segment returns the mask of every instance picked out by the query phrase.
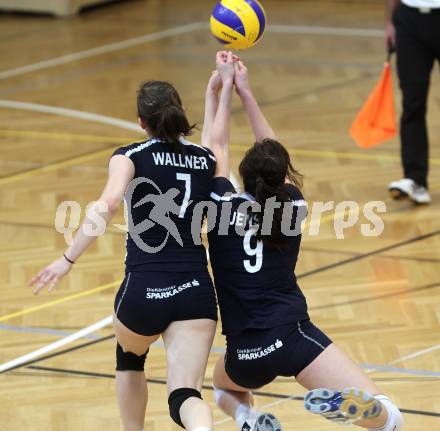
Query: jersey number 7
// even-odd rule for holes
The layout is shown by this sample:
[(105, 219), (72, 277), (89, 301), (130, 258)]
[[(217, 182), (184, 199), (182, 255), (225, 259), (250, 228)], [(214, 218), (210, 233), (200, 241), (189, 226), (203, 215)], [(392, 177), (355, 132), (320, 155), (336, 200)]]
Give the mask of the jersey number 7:
[(179, 218), (184, 218), (186, 211), (188, 207), (191, 193), (191, 175), (189, 174), (177, 173), (176, 176), (176, 180), (180, 180), (185, 182), (185, 192), (183, 201), (181, 207), (180, 206)]

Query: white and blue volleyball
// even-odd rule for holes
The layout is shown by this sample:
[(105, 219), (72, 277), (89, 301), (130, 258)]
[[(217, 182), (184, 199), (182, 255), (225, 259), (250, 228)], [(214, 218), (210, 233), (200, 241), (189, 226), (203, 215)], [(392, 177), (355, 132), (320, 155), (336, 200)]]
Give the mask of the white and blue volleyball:
[(222, 0), (217, 3), (212, 13), (210, 22), (212, 33), (217, 40), (224, 45), (225, 49), (233, 49), (240, 50), (247, 49), (253, 46), (260, 40), (264, 33), (266, 28), (266, 14), (261, 4), (256, 0)]

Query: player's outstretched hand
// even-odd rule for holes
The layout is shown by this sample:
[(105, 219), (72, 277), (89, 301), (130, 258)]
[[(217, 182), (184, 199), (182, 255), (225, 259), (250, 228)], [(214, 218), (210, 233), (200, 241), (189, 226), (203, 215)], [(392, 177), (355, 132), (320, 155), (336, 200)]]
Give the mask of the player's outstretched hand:
[(217, 69), (221, 77), (224, 86), (226, 83), (231, 84), (233, 83), (235, 71), (234, 66), (234, 56), (231, 51), (218, 51), (216, 58), (216, 63)]
[(67, 261), (64, 257), (62, 257), (54, 261), (32, 278), (28, 285), (32, 288), (34, 294), (36, 295), (46, 286), (48, 286), (48, 292), (52, 292), (56, 286), (59, 280), (69, 272), (71, 268), (72, 264)]
[(234, 81), (236, 90), (239, 95), (240, 95), (247, 91), (250, 91), (250, 88), (248, 76), (248, 70), (247, 68), (242, 61), (239, 60), (234, 63), (235, 72), (235, 76)]

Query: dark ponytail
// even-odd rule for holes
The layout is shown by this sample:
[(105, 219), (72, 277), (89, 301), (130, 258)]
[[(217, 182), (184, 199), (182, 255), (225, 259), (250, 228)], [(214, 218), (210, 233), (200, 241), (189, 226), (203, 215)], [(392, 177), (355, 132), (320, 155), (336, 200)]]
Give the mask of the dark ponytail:
[(177, 91), (170, 83), (161, 81), (149, 81), (140, 85), (137, 95), (137, 105), (138, 115), (144, 122), (152, 136), (163, 140), (170, 144), (173, 151), (182, 151), (182, 146), (179, 141), (179, 137), (192, 135), (195, 125), (190, 125), (185, 112), (179, 95)]
[[(302, 177), (292, 166), (288, 152), (279, 142), (271, 139), (266, 139), (261, 142), (255, 143), (253, 147), (249, 149), (240, 164), (239, 169), (240, 174), (243, 180), (245, 191), (255, 196), (256, 201), (261, 206), (260, 221), (260, 225), (257, 235), (257, 239), (262, 240), (264, 244), (270, 247), (282, 249), (286, 246), (286, 238), (281, 230), (283, 207), (283, 202), (289, 202), (291, 198), (285, 186), (286, 179), (299, 188), (302, 186)], [(262, 231), (263, 217), (267, 200), (275, 197), (275, 200), (282, 203), (281, 207), (274, 210), (270, 235), (263, 235)]]

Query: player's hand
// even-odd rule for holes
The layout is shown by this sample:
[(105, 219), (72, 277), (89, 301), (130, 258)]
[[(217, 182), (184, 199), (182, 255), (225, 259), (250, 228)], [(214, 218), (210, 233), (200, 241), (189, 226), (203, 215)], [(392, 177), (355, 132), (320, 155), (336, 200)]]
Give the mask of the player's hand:
[(208, 91), (209, 91), (215, 94), (218, 94), (221, 89), (222, 85), (222, 79), (217, 69), (213, 71), (208, 83)]
[(386, 26), (385, 33), (385, 38), (386, 48), (388, 52), (392, 51), (395, 49), (396, 43), (396, 32), (395, 27), (392, 22), (388, 22)]
[(32, 288), (34, 294), (36, 295), (46, 286), (48, 286), (48, 292), (52, 292), (56, 286), (59, 280), (63, 277), (71, 270), (72, 264), (67, 261), (64, 257), (62, 257), (54, 261), (32, 278), (28, 285)]
[(228, 84), (232, 84), (234, 80), (235, 69), (234, 68), (234, 57), (231, 51), (221, 51), (217, 53), (216, 62), (217, 69), (222, 80), (223, 85)]
[(242, 61), (238, 61), (234, 63), (235, 72), (235, 76), (234, 81), (236, 90), (239, 95), (242, 94), (247, 91), (250, 91), (250, 88), (248, 76), (248, 70), (247, 68)]

